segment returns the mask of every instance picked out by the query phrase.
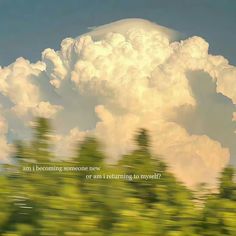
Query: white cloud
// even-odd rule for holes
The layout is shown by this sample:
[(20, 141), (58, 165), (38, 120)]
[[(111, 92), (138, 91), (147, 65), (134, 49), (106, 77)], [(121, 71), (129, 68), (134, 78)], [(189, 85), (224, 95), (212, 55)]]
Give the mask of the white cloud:
[(180, 33), (171, 29), (158, 25), (147, 20), (136, 18), (128, 18), (130, 19), (125, 19), (114, 22), (101, 26), (96, 27), (92, 27), (92, 31), (84, 35), (91, 35), (95, 40), (99, 40), (104, 38), (107, 34), (111, 32), (118, 33), (122, 35), (124, 35), (131, 29), (137, 28), (140, 29), (144, 30), (147, 32), (151, 32), (155, 31), (162, 32), (169, 40), (173, 40), (179, 37)]
[[(147, 21), (132, 19), (118, 22), (97, 28), (90, 33), (75, 39), (68, 38), (62, 41), (60, 52), (47, 48), (42, 55), (42, 62), (31, 64), (23, 59), (19, 59), (11, 65), (1, 70), (0, 92), (11, 100), (13, 105), (10, 109), (18, 114), (23, 121), (31, 119), (35, 115), (41, 115), (47, 117), (54, 117), (55, 124), (61, 124), (56, 129), (57, 152), (62, 153), (60, 149), (61, 143), (63, 143), (64, 155), (68, 154), (77, 140), (81, 140), (87, 133), (92, 133), (105, 143), (106, 152), (112, 157), (112, 161), (116, 160), (123, 154), (133, 150), (134, 146), (132, 139), (136, 130), (141, 127), (148, 128), (152, 136), (152, 151), (163, 156), (173, 171), (181, 180), (190, 185), (205, 181), (211, 184), (215, 184), (217, 175), (229, 160), (229, 151), (218, 142), (205, 135), (192, 135), (177, 123), (170, 120), (177, 108), (188, 105), (194, 109), (198, 102), (194, 96), (187, 76), (187, 72), (201, 70), (209, 74), (216, 83), (216, 91), (223, 94), (236, 103), (236, 68), (232, 66), (221, 56), (213, 56), (208, 53), (208, 44), (204, 39), (195, 36), (179, 42), (174, 40), (177, 34), (173, 31), (161, 27)], [(55, 99), (44, 97), (44, 92), (39, 85), (44, 79), (55, 97), (59, 96), (55, 106)], [(87, 118), (81, 119), (89, 114), (91, 118), (89, 124), (86, 124)], [(67, 135), (61, 133), (62, 126), (66, 127)], [(27, 112), (31, 115), (27, 118), (23, 117)]]
[(53, 141), (56, 143), (55, 149), (55, 153), (60, 154), (59, 158), (71, 158), (76, 150), (79, 142), (83, 141), (84, 137), (90, 133), (85, 131), (81, 131), (76, 127), (72, 129), (71, 129), (68, 134), (64, 135), (59, 134), (55, 135), (52, 136)]
[(33, 115), (37, 117), (52, 118), (55, 116), (58, 111), (62, 109), (62, 107), (57, 105), (52, 105), (48, 102), (41, 102), (39, 103), (38, 103), (36, 107), (34, 107), (33, 111)]
[(40, 62), (36, 64), (31, 64), (26, 60), (22, 58), (17, 58), (16, 62), (7, 67), (1, 69), (0, 72), (1, 79), (0, 84), (0, 90), (3, 95), (9, 98), (14, 105), (12, 108), (17, 115), (23, 115), (38, 102), (39, 92), (38, 88), (31, 82), (31, 76), (38, 76), (43, 68), (43, 64)]

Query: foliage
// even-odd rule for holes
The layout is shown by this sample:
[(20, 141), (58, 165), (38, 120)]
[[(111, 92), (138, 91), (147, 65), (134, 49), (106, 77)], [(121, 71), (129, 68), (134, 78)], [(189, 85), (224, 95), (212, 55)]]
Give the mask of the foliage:
[[(149, 150), (149, 135), (145, 129), (139, 130), (134, 139), (137, 149), (125, 156), (115, 165), (107, 165), (107, 159), (102, 150), (101, 144), (93, 137), (87, 137), (79, 146), (73, 160), (61, 163), (52, 153), (52, 147), (50, 139), (52, 130), (48, 120), (39, 117), (34, 128), (34, 135), (31, 142), (27, 143), (20, 141), (15, 143), (16, 151), (11, 165), (1, 165), (0, 180), (0, 235), (7, 236), (32, 236), (47, 235), (70, 236), (82, 235), (91, 236), (109, 235), (116, 236), (144, 235), (167, 236), (215, 236), (236, 235), (236, 189), (234, 169), (230, 167), (225, 168), (219, 181), (219, 192), (204, 194), (204, 198), (188, 189), (169, 172), (167, 167), (161, 159), (152, 155)], [(89, 167), (86, 171), (59, 171), (72, 166)], [(43, 171), (42, 167), (57, 167), (57, 171)], [(148, 180), (139, 176), (150, 176)], [(157, 179), (153, 178), (154, 174), (159, 174)], [(111, 178), (112, 175), (124, 177)]]

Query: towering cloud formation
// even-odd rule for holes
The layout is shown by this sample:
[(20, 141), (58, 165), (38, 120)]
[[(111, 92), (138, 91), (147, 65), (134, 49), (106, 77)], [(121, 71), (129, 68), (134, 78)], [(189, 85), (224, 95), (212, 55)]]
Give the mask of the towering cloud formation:
[[(6, 158), (9, 149), (6, 139), (6, 134), (18, 135), (21, 130), (26, 129), (34, 116), (54, 117), (54, 125), (57, 131), (55, 138), (57, 152), (67, 155), (78, 140), (82, 140), (85, 135), (91, 133), (95, 135), (104, 142), (106, 151), (111, 157), (110, 161), (115, 161), (122, 155), (134, 149), (132, 138), (136, 130), (141, 127), (147, 128), (151, 132), (153, 153), (163, 156), (176, 176), (190, 186), (200, 182), (215, 183), (218, 174), (229, 161), (229, 151), (218, 142), (205, 135), (190, 135), (185, 128), (172, 119), (180, 114), (176, 111), (184, 105), (196, 109), (198, 102), (195, 98), (187, 76), (190, 71), (203, 71), (209, 74), (216, 83), (216, 92), (225, 95), (236, 105), (236, 68), (230, 65), (226, 59), (221, 56), (213, 56), (208, 53), (208, 43), (200, 37), (192, 37), (179, 42), (174, 40), (176, 36), (175, 32), (156, 25), (147, 21), (134, 19), (120, 21), (103, 27), (99, 27), (90, 33), (75, 39), (68, 38), (62, 41), (60, 51), (46, 49), (42, 54), (42, 61), (35, 64), (31, 64), (22, 58), (0, 71), (0, 88), (2, 104), (0, 122), (0, 142), (2, 159)], [(69, 148), (60, 150), (61, 142)], [(9, 128), (7, 131), (7, 121)]]

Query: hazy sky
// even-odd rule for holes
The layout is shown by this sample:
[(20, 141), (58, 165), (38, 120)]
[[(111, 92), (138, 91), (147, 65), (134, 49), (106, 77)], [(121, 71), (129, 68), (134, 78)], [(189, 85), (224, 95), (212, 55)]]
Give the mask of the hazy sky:
[(167, 27), (172, 28), (181, 32), (187, 36), (198, 35), (206, 39), (210, 45), (210, 52), (222, 55), (229, 59), (232, 64), (236, 64), (236, 49), (235, 45), (236, 39), (236, 0), (90, 0), (19, 0), (0, 0), (0, 65), (4, 66), (12, 62), (18, 57), (22, 56), (33, 61), (40, 59), (42, 50), (48, 47), (58, 49), (61, 40), (69, 36), (74, 37), (79, 35), (87, 31), (88, 27), (100, 25), (125, 18), (142, 18), (150, 20)]

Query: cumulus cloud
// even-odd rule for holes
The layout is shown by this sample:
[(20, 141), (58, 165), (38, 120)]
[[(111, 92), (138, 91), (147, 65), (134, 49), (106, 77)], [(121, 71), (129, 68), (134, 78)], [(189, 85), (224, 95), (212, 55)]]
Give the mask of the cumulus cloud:
[(36, 107), (34, 107), (33, 111), (33, 115), (37, 117), (52, 118), (53, 118), (58, 111), (62, 109), (62, 107), (57, 105), (52, 105), (48, 102), (42, 102), (44, 101), (40, 102), (39, 102)]
[(72, 129), (71, 129), (68, 134), (64, 135), (59, 134), (55, 135), (52, 136), (52, 139), (55, 144), (56, 142), (55, 153), (60, 154), (59, 158), (68, 157), (66, 158), (71, 158), (73, 153), (71, 152), (77, 150), (77, 146), (79, 142), (83, 141), (83, 139), (87, 136), (85, 135), (89, 135), (89, 132), (84, 131), (80, 131), (77, 127)]
[(148, 32), (155, 31), (161, 31), (169, 40), (173, 40), (178, 38), (180, 37), (180, 33), (174, 30), (158, 25), (147, 20), (136, 18), (128, 18), (130, 19), (125, 19), (114, 22), (100, 26), (96, 27), (97, 26), (91, 27), (89, 27), (93, 30), (87, 34), (93, 37), (93, 39), (98, 40), (103, 39), (104, 35), (105, 35), (111, 32), (116, 33), (122, 34), (123, 35), (127, 33), (130, 29), (135, 28), (139, 28), (143, 29)]
[(7, 67), (1, 69), (0, 72), (1, 79), (0, 82), (0, 90), (3, 95), (9, 98), (14, 105), (11, 109), (18, 115), (23, 115), (37, 103), (38, 101), (39, 92), (37, 87), (31, 83), (30, 78), (32, 76), (38, 76), (40, 72), (43, 68), (43, 63), (32, 64), (28, 61), (22, 58), (18, 58), (16, 62)]
[[(17, 115), (22, 122), (30, 122), (34, 116), (54, 117), (55, 128), (57, 132), (54, 139), (57, 144), (56, 151), (60, 153), (60, 143), (64, 144), (64, 156), (68, 154), (78, 140), (82, 140), (86, 134), (95, 134), (105, 145), (105, 149), (112, 162), (119, 160), (120, 156), (133, 150), (135, 146), (132, 139), (136, 130), (141, 127), (147, 128), (151, 132), (152, 142), (152, 152), (162, 156), (179, 179), (183, 181), (190, 186), (203, 182), (214, 184), (219, 173), (228, 162), (230, 157), (229, 150), (221, 145), (219, 141), (214, 140), (206, 135), (192, 135), (179, 123), (173, 121), (172, 117), (177, 115), (176, 110), (184, 106), (189, 106), (194, 110), (198, 105), (187, 75), (189, 71), (203, 71), (211, 76), (216, 85), (216, 92), (227, 97), (236, 105), (236, 68), (221, 56), (213, 56), (208, 53), (209, 45), (204, 39), (196, 36), (180, 41), (176, 41), (177, 33), (149, 22), (135, 19), (130, 19), (99, 27), (89, 33), (74, 39), (68, 38), (62, 41), (60, 50), (46, 49), (42, 54), (42, 61), (32, 65), (24, 59), (19, 59), (8, 67), (1, 69), (0, 92), (11, 101), (10, 105), (4, 101), (2, 116), (10, 112), (12, 116)], [(45, 97), (45, 92), (39, 85), (42, 81), (46, 81), (46, 90), (50, 91), (50, 96)], [(5, 137), (6, 131), (1, 137)]]

